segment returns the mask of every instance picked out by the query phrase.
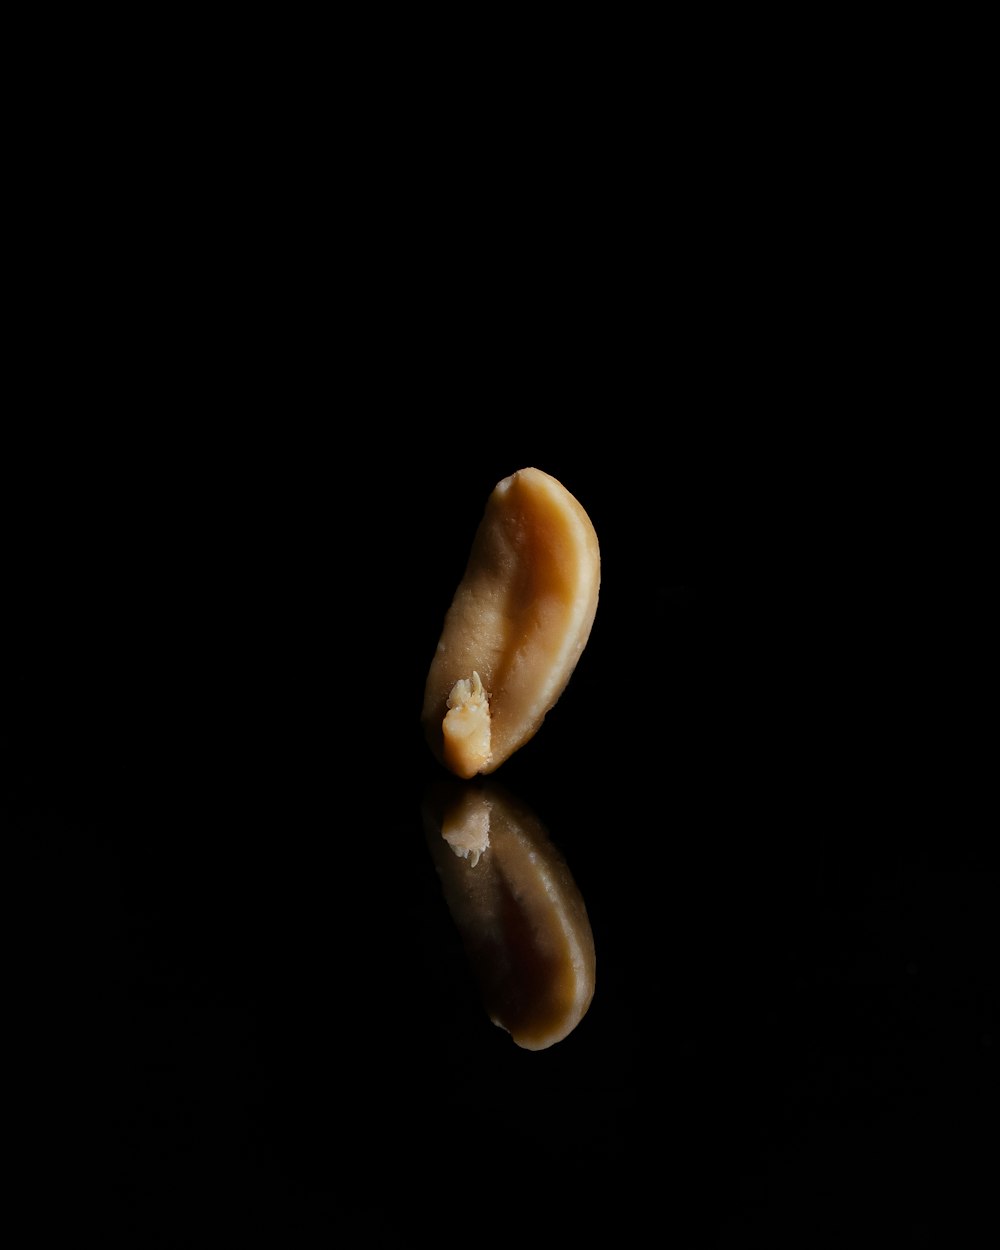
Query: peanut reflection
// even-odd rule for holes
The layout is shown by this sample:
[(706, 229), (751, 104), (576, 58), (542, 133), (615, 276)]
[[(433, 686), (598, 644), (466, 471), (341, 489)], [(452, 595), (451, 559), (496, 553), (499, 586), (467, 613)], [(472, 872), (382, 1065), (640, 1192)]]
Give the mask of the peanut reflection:
[(439, 782), (426, 793), (423, 808), (425, 833), (446, 900), (479, 984), (481, 997), (492, 1022), (509, 1033), (516, 1045), (528, 1050), (542, 1050), (564, 1039), (579, 1023), (590, 1006), (595, 988), (596, 958), (593, 936), (584, 901), (565, 861), (534, 812), (494, 781), (466, 785), (456, 782)]

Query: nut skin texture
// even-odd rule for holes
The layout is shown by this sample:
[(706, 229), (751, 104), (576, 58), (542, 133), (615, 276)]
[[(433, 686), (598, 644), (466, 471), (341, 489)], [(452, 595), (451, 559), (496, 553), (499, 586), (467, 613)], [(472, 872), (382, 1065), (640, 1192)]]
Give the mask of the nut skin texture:
[[(422, 723), (431, 752), (449, 771), (462, 778), (491, 773), (534, 736), (564, 690), (589, 639), (598, 603), (600, 583), (600, 547), (594, 527), (582, 505), (555, 477), (529, 466), (506, 477), (492, 491), (474, 538), (467, 566), (447, 614), (425, 684)], [(477, 750), (465, 750), (460, 741), (447, 742), (444, 724), (459, 682), (471, 682), (474, 672), (481, 682), (487, 703), (488, 733), (476, 734)]]

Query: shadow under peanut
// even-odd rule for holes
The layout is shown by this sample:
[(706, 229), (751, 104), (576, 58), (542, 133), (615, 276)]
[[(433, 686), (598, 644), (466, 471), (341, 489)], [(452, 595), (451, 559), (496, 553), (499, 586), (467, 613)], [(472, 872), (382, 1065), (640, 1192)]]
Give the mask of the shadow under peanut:
[(422, 804), (423, 827), (448, 908), (457, 927), (490, 1019), (524, 1049), (542, 1050), (566, 1038), (581, 1021), (593, 1000), (597, 957), (585, 903), (566, 862), (533, 811), (494, 780), (464, 782), (447, 780), (429, 786)]

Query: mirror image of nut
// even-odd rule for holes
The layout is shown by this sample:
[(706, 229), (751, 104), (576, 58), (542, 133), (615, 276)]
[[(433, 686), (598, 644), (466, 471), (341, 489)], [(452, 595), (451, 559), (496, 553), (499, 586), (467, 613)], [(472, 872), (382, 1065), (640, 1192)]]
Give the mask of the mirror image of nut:
[(493, 1023), (508, 1032), (519, 1047), (537, 1052), (565, 1039), (585, 1016), (595, 992), (596, 956), (592, 930), (584, 901), (565, 859), (534, 812), (492, 779), (465, 784), (447, 780), (427, 790), (422, 810), (426, 838), (449, 909), (478, 982), (483, 1005)]
[(436, 759), (463, 780), (492, 772), (534, 736), (564, 690), (589, 639), (598, 603), (601, 567), (599, 543), (592, 522), (582, 505), (555, 477), (529, 466), (501, 480), (493, 489), (475, 536), (466, 569), (445, 617), (443, 628), (426, 680), (422, 717), (425, 736)]

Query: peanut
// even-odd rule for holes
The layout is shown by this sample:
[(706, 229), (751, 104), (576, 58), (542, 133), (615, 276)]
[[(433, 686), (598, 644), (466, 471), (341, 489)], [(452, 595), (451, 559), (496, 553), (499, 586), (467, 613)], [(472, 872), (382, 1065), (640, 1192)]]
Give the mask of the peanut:
[(467, 779), (492, 772), (535, 735), (546, 716), (561, 696), (588, 641), (596, 613), (600, 583), (600, 550), (595, 530), (584, 508), (555, 477), (529, 466), (510, 475), (495, 485), (477, 530), (466, 569), (449, 608), (426, 681), (422, 717), (425, 735), (435, 757), (457, 776)]

